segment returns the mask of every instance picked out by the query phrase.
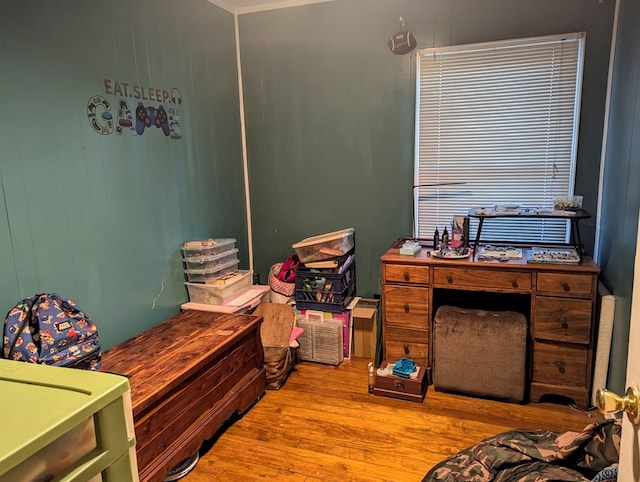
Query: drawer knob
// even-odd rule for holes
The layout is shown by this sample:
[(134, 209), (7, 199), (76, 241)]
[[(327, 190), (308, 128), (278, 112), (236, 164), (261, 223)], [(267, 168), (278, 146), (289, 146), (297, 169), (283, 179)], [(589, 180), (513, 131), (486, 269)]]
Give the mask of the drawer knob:
[(513, 288), (518, 288), (518, 283), (516, 279), (512, 279), (511, 283)]
[(404, 272), (404, 279), (406, 282), (410, 281), (410, 276), (408, 272)]
[(566, 370), (565, 371), (564, 363), (560, 361), (558, 361), (557, 363), (556, 361), (556, 365), (558, 369), (558, 371), (562, 374), (564, 374)]
[(568, 323), (566, 318), (561, 318), (560, 320), (562, 328), (565, 329), (569, 328), (568, 327)]
[(404, 307), (403, 305), (404, 311), (405, 313), (409, 313), (410, 310), (409, 305), (408, 303), (404, 303)]
[(453, 278), (451, 274), (447, 274), (447, 281), (449, 284), (453, 284)]
[(566, 281), (562, 281), (561, 285), (562, 285), (563, 290), (567, 292), (571, 290), (570, 286)]
[(410, 352), (409, 346), (410, 345), (406, 344), (402, 347), (404, 348), (404, 353), (408, 355)]
[(404, 382), (400, 381), (401, 380), (396, 380), (395, 383), (395, 387), (397, 390), (401, 390), (404, 389)]

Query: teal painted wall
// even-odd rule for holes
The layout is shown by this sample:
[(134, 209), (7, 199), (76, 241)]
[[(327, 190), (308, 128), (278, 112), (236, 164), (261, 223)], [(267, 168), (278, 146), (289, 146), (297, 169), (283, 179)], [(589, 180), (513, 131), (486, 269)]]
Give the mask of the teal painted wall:
[[(0, 90), (3, 94), (0, 125), (0, 309), (8, 310), (18, 299), (43, 291), (57, 291), (78, 301), (96, 320), (106, 348), (171, 316), (186, 299), (179, 248), (182, 241), (211, 237), (237, 237), (242, 268), (249, 268), (243, 180), (233, 16), (206, 1), (172, 2), (168, 0), (89, 2), (78, 0), (0, 2)], [(546, 0), (338, 0), (326, 3), (239, 16), (245, 94), (255, 262), (264, 283), (269, 266), (291, 253), (291, 244), (307, 236), (351, 226), (356, 227), (359, 295), (379, 293), (380, 256), (397, 237), (411, 233), (415, 55), (395, 56), (385, 46), (403, 15), (420, 48), (582, 30), (588, 31), (576, 191), (584, 195), (586, 207), (595, 213), (606, 82), (614, 1)], [(623, 382), (633, 272), (628, 261), (637, 230), (638, 192), (637, 134), (638, 36), (634, 29), (640, 14), (634, 2), (622, 0), (619, 49), (616, 66), (604, 195), (601, 267), (618, 300), (611, 365), (614, 387)], [(182, 139), (168, 139), (153, 127), (141, 136), (96, 134), (87, 120), (87, 103), (91, 96), (105, 93), (104, 78), (163, 89), (178, 88), (182, 95)], [(584, 239), (590, 247), (595, 235), (592, 222), (584, 227)], [(120, 97), (104, 94), (113, 104)]]
[[(233, 15), (203, 0), (179, 2), (168, 0), (117, 0), (88, 2), (80, 0), (8, 0), (0, 3), (0, 91), (3, 95), (0, 122), (0, 273), (0, 309), (7, 311), (20, 299), (43, 291), (56, 291), (76, 301), (95, 319), (105, 349), (179, 312), (179, 304), (187, 300), (179, 248), (184, 241), (212, 237), (237, 238), (242, 267), (248, 268), (247, 239)], [(101, 94), (113, 104), (113, 116), (122, 97), (135, 109), (138, 99), (105, 89), (104, 78), (170, 92), (176, 87), (181, 93), (180, 115), (182, 139), (167, 138), (160, 129), (151, 126), (143, 134), (99, 135), (89, 124), (87, 107), (90, 97)], [(145, 105), (158, 107), (160, 103), (146, 96)]]
[(634, 274), (634, 264), (640, 203), (640, 119), (640, 32), (637, 27), (640, 23), (640, 4), (632, 0), (621, 0), (616, 52), (613, 75), (610, 118), (603, 188), (603, 201), (601, 215), (600, 262), (603, 278), (616, 297), (615, 319), (610, 358), (609, 388), (619, 393), (625, 393), (626, 365)]
[[(306, 6), (241, 15), (239, 21), (252, 209), (255, 268), (264, 280), (270, 265), (292, 253), (291, 244), (312, 235), (354, 226), (356, 233), (357, 284), (359, 295), (368, 296), (380, 292), (380, 255), (400, 236), (412, 235), (412, 208), (414, 117), (415, 52), (402, 56), (392, 54), (386, 45), (390, 36), (400, 29), (398, 20), (401, 15), (421, 48), (580, 31), (587, 32), (576, 191), (584, 196), (585, 209), (596, 212), (601, 142), (614, 5), (613, 1), (569, 0), (561, 2), (554, 0), (340, 0)], [(595, 237), (594, 219), (582, 225), (582, 238), (591, 253)]]

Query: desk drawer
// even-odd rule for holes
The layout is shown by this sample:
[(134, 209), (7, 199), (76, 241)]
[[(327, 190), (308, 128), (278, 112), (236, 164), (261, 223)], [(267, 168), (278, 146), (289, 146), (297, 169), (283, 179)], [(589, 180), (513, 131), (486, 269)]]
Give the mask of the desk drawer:
[(434, 285), (446, 286), (455, 289), (458, 287), (468, 287), (486, 290), (490, 289), (522, 292), (531, 290), (532, 283), (531, 273), (520, 272), (516, 271), (508, 271), (481, 269), (472, 269), (456, 268), (436, 267), (434, 270)]
[(536, 341), (534, 343), (533, 366), (533, 381), (555, 385), (562, 385), (578, 387), (587, 387), (587, 364), (588, 352), (587, 348), (561, 345)]
[(384, 323), (398, 325), (409, 328), (422, 329), (427, 329), (428, 313), (428, 296), (429, 292), (427, 288), (411, 287), (391, 285), (386, 285), (383, 292), (384, 314)]
[(415, 364), (421, 367), (428, 367), (428, 345), (416, 343), (405, 343), (407, 344), (389, 341), (385, 341), (385, 347), (384, 356), (390, 363), (394, 363), (403, 357), (407, 357), (413, 359)]
[(538, 296), (535, 303), (534, 334), (535, 338), (549, 340), (583, 344), (588, 345), (591, 338), (592, 305), (590, 300), (561, 298)]
[(415, 364), (422, 367), (428, 367), (428, 355), (429, 351), (428, 338), (428, 331), (424, 330), (419, 330), (397, 329), (385, 327), (384, 357), (389, 363), (393, 363), (403, 357), (406, 357), (414, 359)]
[(570, 295), (577, 295), (592, 296), (594, 287), (593, 275), (583, 274), (557, 273), (538, 273), (537, 278), (537, 291), (542, 293), (542, 291), (563, 296)]
[(429, 268), (424, 266), (399, 265), (385, 264), (384, 267), (384, 271), (385, 281), (388, 283), (397, 283), (420, 284), (424, 285), (428, 284), (429, 278)]
[[(376, 376), (374, 394), (407, 400), (422, 402), (424, 398), (428, 381), (427, 373), (426, 367), (418, 365), (419, 371), (416, 378), (403, 378), (392, 374), (383, 376), (379, 375)], [(387, 361), (382, 361), (381, 368), (387, 368)]]

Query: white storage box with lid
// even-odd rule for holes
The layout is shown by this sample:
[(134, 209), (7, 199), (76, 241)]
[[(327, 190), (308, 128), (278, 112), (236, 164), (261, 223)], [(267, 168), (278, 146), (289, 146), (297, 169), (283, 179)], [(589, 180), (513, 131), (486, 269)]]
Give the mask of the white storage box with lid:
[(212, 256), (217, 255), (225, 251), (235, 249), (236, 239), (230, 238), (217, 238), (215, 239), (211, 239), (199, 241), (192, 241), (184, 243), (181, 248), (183, 258), (207, 256)]
[(346, 254), (354, 248), (355, 243), (354, 236), (356, 231), (352, 228), (348, 228), (342, 230), (306, 238), (299, 242), (292, 245), (301, 262), (305, 263), (338, 257)]
[(215, 281), (219, 278), (228, 274), (236, 270), (239, 263), (239, 259), (233, 259), (214, 268), (204, 269), (185, 269), (184, 271), (189, 282), (196, 283), (211, 283)]
[(215, 270), (222, 266), (225, 266), (230, 262), (237, 259), (238, 248), (224, 251), (212, 256), (192, 256), (183, 258), (183, 262), (186, 268), (192, 270), (192, 269)]
[(226, 304), (206, 304), (190, 301), (181, 305), (181, 310), (190, 310), (205, 311), (223, 313), (240, 313), (238, 314), (251, 313), (261, 302), (269, 302), (269, 292), (270, 290), (268, 285), (251, 285), (247, 290), (234, 294), (233, 298)]
[(197, 303), (218, 305), (225, 304), (234, 298), (240, 295), (251, 287), (252, 283), (253, 271), (249, 271), (237, 270), (219, 278), (213, 282), (209, 283), (185, 283), (189, 294), (189, 301)]

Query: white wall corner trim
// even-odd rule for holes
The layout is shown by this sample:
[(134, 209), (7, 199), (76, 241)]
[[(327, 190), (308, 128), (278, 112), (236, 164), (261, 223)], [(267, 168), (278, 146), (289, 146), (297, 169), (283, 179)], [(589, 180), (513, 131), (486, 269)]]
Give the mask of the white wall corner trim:
[(619, 15), (619, 0), (616, 0), (614, 14), (614, 19), (610, 52), (609, 68), (608, 72), (604, 122), (603, 129), (598, 189), (598, 196), (595, 223), (595, 238), (593, 258), (596, 263), (600, 263), (600, 247), (601, 225), (602, 193), (604, 182), (604, 176), (606, 165), (606, 153), (608, 141), (608, 131), (610, 119), (611, 97), (612, 82), (617, 41), (617, 34)]
[(233, 2), (230, 2), (226, 0), (208, 0), (210, 4), (211, 3), (231, 13), (235, 13), (234, 11), (234, 7)]
[(336, 0), (207, 0), (211, 3), (229, 12), (237, 15), (284, 8), (294, 7), (317, 3), (321, 3), (334, 1)]

